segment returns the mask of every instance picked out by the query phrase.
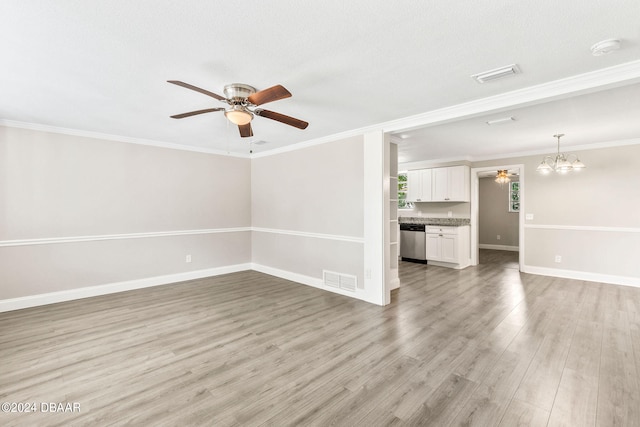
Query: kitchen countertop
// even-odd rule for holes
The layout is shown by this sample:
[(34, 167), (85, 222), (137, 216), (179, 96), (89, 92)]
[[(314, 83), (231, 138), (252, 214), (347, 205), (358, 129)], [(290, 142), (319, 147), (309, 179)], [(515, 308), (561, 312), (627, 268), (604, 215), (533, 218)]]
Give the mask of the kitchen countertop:
[(470, 218), (440, 218), (418, 217), (399, 217), (399, 223), (404, 224), (421, 224), (439, 226), (466, 226), (470, 225)]

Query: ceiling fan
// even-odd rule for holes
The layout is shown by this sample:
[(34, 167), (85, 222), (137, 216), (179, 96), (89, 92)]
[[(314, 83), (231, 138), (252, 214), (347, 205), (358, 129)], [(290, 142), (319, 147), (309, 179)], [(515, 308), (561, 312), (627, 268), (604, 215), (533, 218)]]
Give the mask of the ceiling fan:
[(229, 104), (229, 107), (212, 108), (199, 110), (170, 116), (171, 118), (178, 119), (211, 112), (223, 111), (227, 119), (238, 126), (241, 137), (249, 137), (253, 136), (251, 124), (254, 115), (263, 117), (283, 123), (301, 129), (307, 129), (308, 123), (304, 121), (272, 111), (263, 109), (257, 107), (263, 104), (290, 97), (291, 93), (280, 84), (260, 91), (249, 85), (237, 83), (226, 85), (223, 90), (224, 97), (214, 93), (177, 80), (169, 80), (167, 82), (199, 92)]

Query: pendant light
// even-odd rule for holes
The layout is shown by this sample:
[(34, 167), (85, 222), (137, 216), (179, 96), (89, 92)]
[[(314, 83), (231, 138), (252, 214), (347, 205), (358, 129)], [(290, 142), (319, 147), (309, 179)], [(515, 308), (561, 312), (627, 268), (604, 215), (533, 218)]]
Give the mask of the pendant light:
[[(560, 153), (560, 138), (565, 134), (557, 134), (552, 136), (557, 138), (557, 152), (554, 158), (549, 155), (545, 156), (536, 170), (540, 173), (547, 174), (553, 171), (557, 173), (564, 174), (574, 171), (578, 171), (586, 167), (579, 159), (577, 155)], [(570, 161), (569, 159), (573, 156), (576, 160)]]

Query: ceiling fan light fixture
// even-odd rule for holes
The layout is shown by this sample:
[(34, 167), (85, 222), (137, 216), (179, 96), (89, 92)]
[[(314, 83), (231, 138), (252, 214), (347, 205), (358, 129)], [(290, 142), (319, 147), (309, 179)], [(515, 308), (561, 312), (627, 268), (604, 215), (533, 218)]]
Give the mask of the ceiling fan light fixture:
[(505, 184), (511, 181), (508, 175), (508, 171), (506, 170), (498, 170), (496, 175), (495, 182), (499, 183), (501, 185)]
[(168, 80), (167, 82), (201, 93), (228, 104), (230, 107), (210, 108), (170, 116), (171, 118), (178, 119), (211, 112), (223, 111), (228, 120), (238, 126), (240, 137), (245, 138), (254, 136), (251, 124), (254, 115), (261, 116), (300, 129), (306, 129), (310, 123), (272, 111), (255, 108), (259, 105), (291, 97), (291, 93), (281, 85), (277, 85), (258, 91), (253, 87), (245, 84), (237, 83), (224, 86), (225, 97), (181, 81), (175, 80)]
[(225, 113), (224, 113), (228, 120), (237, 125), (245, 125), (251, 122), (253, 118), (253, 114), (247, 111), (241, 106), (235, 105), (225, 110)]

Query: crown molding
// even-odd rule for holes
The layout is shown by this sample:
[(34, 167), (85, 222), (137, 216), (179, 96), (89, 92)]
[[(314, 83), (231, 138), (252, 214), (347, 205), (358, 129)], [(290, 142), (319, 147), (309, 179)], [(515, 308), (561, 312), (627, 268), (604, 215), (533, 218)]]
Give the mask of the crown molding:
[(533, 105), (555, 100), (640, 82), (640, 60), (629, 62), (529, 87), (430, 111), (407, 117), (347, 131), (268, 150), (258, 153), (250, 154), (236, 153), (173, 143), (80, 130), (0, 119), (0, 125), (5, 126), (100, 139), (210, 154), (246, 158), (260, 158), (362, 135), (370, 131), (381, 130), (388, 133), (406, 131), (418, 128), (510, 109)]
[[(562, 150), (565, 154), (569, 152), (594, 150), (599, 149), (603, 149), (634, 145), (640, 144), (640, 138), (632, 138), (634, 139), (629, 139), (608, 141), (589, 144), (567, 146)], [(546, 155), (547, 154), (556, 154), (552, 147), (551, 149), (525, 151), (521, 152), (516, 152), (497, 155), (492, 155), (473, 157), (469, 159), (473, 162), (522, 157)]]
[(550, 101), (640, 82), (640, 60), (634, 61), (577, 75), (541, 84), (459, 104), (380, 124), (385, 132), (394, 132), (405, 131), (429, 125), (440, 124), (459, 119), (482, 115), (492, 112), (533, 105)]
[[(395, 120), (377, 124), (269, 150), (256, 154), (252, 154), (251, 158), (265, 157), (364, 134), (371, 131), (381, 129), (386, 133), (406, 131), (426, 126), (431, 126), (465, 118), (483, 115), (489, 113), (543, 103), (558, 99), (570, 97), (640, 82), (640, 60), (626, 63), (545, 83), (451, 106)], [(391, 138), (394, 142), (402, 141), (393, 134)], [(443, 159), (438, 161), (450, 161), (453, 159)], [(468, 159), (476, 162), (481, 159)], [(513, 155), (499, 157), (501, 158), (514, 156)]]
[[(473, 157), (468, 156), (426, 160), (409, 162), (399, 162), (398, 166), (401, 171), (405, 171), (409, 170), (436, 167), (455, 162), (461, 163), (466, 162), (470, 163), (493, 160), (509, 159), (516, 158), (534, 156), (538, 156), (553, 153), (549, 148), (544, 150), (534, 150), (508, 153), (495, 155), (497, 154), (483, 156)], [(570, 152), (613, 148), (640, 144), (640, 138), (617, 140), (587, 144), (570, 146), (563, 152), (572, 151)]]
[(0, 126), (46, 132), (74, 136), (127, 143), (171, 149), (232, 157), (249, 158), (249, 154), (236, 153), (219, 150), (205, 148), (160, 141), (138, 138), (89, 131), (38, 124), (4, 119), (0, 119)]
[(250, 156), (252, 159), (270, 156), (298, 150), (337, 141), (355, 137), (362, 137), (366, 133), (373, 130), (378, 130), (381, 128), (377, 125), (365, 127), (330, 135), (289, 145), (272, 149), (258, 153), (255, 153)]

